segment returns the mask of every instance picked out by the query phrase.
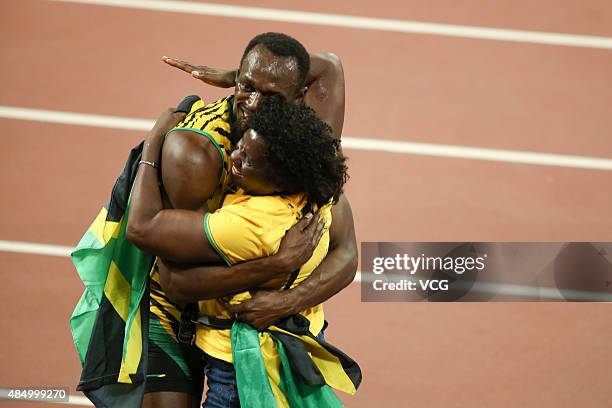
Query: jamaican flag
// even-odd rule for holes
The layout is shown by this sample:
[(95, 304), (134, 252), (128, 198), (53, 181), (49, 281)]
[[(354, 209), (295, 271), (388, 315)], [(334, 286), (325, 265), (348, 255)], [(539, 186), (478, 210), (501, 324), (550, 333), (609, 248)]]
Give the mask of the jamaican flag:
[[(140, 143), (130, 153), (124, 169), (115, 182), (110, 198), (91, 225), (71, 255), (72, 260), (86, 288), (69, 321), (74, 341), (83, 369), (77, 389), (81, 391), (98, 407), (140, 407), (143, 399), (147, 357), (149, 311), (148, 276), (154, 260), (153, 256), (141, 251), (126, 239), (126, 230), (131, 190), (137, 171), (144, 143)], [(199, 97), (193, 95), (185, 98), (177, 107), (176, 112), (188, 112)]]
[(239, 396), (243, 408), (273, 407), (284, 408), (317, 408), (321, 407), (334, 408), (343, 406), (331, 387), (354, 395), (362, 380), (361, 370), (355, 361), (338, 349), (325, 341), (312, 335), (308, 330), (310, 323), (303, 315), (294, 315), (282, 320), (261, 333), (248, 324), (237, 321), (233, 323), (231, 330), (231, 344)]
[(71, 255), (74, 264), (85, 286), (85, 290), (70, 320), (71, 331), (83, 369), (77, 389), (83, 391), (97, 407), (140, 407), (144, 393), (144, 384), (147, 343), (149, 299), (146, 294), (148, 273), (152, 265), (153, 256), (141, 251), (127, 240), (125, 233), (131, 188), (135, 177), (142, 150), (142, 143), (131, 151), (125, 167), (115, 183), (110, 199), (103, 207)]

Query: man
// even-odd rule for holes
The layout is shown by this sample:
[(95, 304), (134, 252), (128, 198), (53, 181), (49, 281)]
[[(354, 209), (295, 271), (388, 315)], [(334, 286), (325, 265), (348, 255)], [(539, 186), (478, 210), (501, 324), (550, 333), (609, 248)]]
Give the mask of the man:
[[(198, 127), (206, 129), (207, 138), (195, 131), (192, 123), (183, 123), (184, 130), (175, 130), (165, 141), (162, 153), (162, 177), (167, 207), (200, 211), (220, 204), (229, 168), (224, 168), (231, 144), (232, 134), (239, 134), (266, 94), (278, 94), (290, 102), (305, 103), (316, 111), (317, 115), (331, 126), (333, 137), (340, 138), (344, 113), (344, 81), (342, 67), (337, 57), (329, 54), (315, 54), (309, 57), (299, 42), (283, 34), (267, 33), (254, 38), (246, 48), (237, 71), (212, 70), (165, 58), (166, 63), (187, 71), (203, 71), (196, 77), (210, 84), (225, 87), (235, 86), (234, 95), (207, 107), (202, 106)], [(346, 197), (342, 196), (332, 210), (333, 222), (330, 231), (329, 254), (311, 276), (295, 288), (281, 293), (259, 292), (249, 301), (229, 308), (232, 314), (258, 328), (263, 328), (280, 319), (321, 303), (338, 292), (353, 280), (357, 264), (357, 250), (351, 211)], [(234, 266), (250, 273), (236, 273), (233, 269), (217, 267), (210, 270), (219, 296), (253, 287), (269, 279), (272, 272), (279, 269), (278, 265), (265, 258)], [(172, 392), (172, 384), (168, 385), (166, 373), (160, 373), (157, 379), (149, 378), (151, 384), (157, 383), (163, 386), (147, 391), (164, 391), (145, 396), (145, 404), (185, 406), (197, 399), (197, 395), (189, 396), (181, 387)], [(152, 306), (152, 313), (161, 323), (156, 326), (170, 332), (168, 325), (163, 319), (180, 319), (178, 310), (156, 285), (159, 279), (154, 272), (152, 282), (152, 299), (156, 290), (160, 302)], [(164, 237), (151, 232), (132, 232), (131, 238), (142, 246), (147, 246), (147, 240), (163, 240)]]

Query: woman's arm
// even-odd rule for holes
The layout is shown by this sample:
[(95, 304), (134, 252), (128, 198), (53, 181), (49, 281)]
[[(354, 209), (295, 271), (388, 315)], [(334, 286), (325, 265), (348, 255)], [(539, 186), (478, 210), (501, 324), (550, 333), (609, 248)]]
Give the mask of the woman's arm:
[(164, 112), (160, 117), (146, 139), (143, 150), (142, 157), (132, 191), (126, 234), (128, 239), (141, 249), (170, 261), (181, 262), (204, 262), (217, 263), (222, 261), (219, 256), (209, 243), (203, 231), (203, 214), (199, 212), (186, 210), (167, 210), (163, 208), (162, 197), (159, 185), (159, 172), (161, 150), (166, 133), (179, 123), (186, 114), (176, 112), (171, 108)]

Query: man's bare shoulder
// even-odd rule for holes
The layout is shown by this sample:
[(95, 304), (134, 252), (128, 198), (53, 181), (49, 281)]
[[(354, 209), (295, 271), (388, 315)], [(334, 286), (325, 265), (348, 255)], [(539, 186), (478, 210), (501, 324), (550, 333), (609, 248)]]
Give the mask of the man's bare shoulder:
[(194, 131), (184, 130), (176, 130), (167, 134), (162, 151), (162, 177), (164, 188), (173, 207), (194, 210), (199, 210), (214, 193), (218, 184), (219, 176), (222, 166), (222, 159), (216, 147), (208, 137)]
[(179, 165), (183, 162), (192, 162), (201, 164), (210, 159), (218, 159), (218, 165), (221, 166), (221, 159), (215, 146), (208, 137), (195, 131), (181, 129), (170, 132), (166, 137), (162, 150), (163, 159), (175, 160)]

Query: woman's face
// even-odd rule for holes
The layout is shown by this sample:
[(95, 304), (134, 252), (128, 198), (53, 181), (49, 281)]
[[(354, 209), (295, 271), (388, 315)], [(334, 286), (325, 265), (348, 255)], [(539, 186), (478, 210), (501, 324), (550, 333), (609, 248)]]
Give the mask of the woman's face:
[(246, 191), (244, 192), (254, 195), (267, 195), (277, 193), (281, 191), (275, 180), (274, 174), (271, 168), (265, 159), (265, 153), (268, 145), (262, 136), (252, 129), (247, 129), (238, 143), (236, 148), (231, 155), (232, 164), (231, 173), (231, 177), (234, 184)]

